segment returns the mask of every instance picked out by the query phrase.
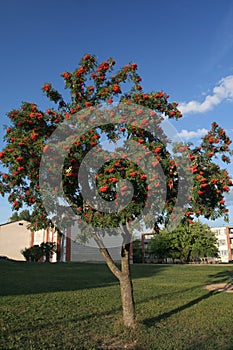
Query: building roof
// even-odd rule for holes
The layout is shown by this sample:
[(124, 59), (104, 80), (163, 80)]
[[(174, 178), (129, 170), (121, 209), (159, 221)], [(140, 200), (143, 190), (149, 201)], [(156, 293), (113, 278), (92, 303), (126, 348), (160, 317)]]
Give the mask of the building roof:
[(12, 224), (14, 224), (18, 223), (18, 225), (30, 224), (30, 222), (25, 220), (18, 220), (16, 221), (10, 221), (6, 223), (2, 224), (0, 224), (0, 227)]

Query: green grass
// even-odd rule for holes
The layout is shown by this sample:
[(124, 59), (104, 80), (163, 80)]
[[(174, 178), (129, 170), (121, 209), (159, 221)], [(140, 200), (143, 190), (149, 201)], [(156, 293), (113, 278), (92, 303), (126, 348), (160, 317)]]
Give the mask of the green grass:
[(137, 349), (148, 350), (152, 349), (175, 350), (212, 349), (233, 350), (233, 294), (210, 292), (204, 289), (205, 284), (229, 282), (233, 271), (233, 266), (227, 265), (208, 266), (174, 265), (133, 265), (132, 270), (137, 318), (137, 326), (135, 330), (124, 329), (121, 318), (121, 304), (119, 286), (115, 279), (104, 264), (90, 264), (70, 263), (46, 264), (9, 262), (1, 261), (0, 266), (0, 324), (1, 330), (0, 349), (22, 350), (75, 349)]

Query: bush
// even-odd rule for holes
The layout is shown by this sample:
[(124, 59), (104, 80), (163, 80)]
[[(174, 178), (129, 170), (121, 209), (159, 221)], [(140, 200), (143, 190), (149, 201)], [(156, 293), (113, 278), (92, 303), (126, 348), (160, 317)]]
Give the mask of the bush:
[(21, 251), (22, 255), (25, 257), (26, 261), (34, 262), (38, 262), (40, 260), (44, 257), (45, 257), (45, 262), (49, 262), (51, 257), (54, 252), (56, 252), (56, 243), (52, 242), (43, 242), (39, 245), (35, 245), (31, 247)]

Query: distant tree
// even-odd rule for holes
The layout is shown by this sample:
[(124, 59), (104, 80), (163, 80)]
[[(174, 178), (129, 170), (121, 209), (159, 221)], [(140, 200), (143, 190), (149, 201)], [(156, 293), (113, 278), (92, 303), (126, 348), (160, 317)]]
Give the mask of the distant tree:
[(28, 221), (30, 222), (31, 220), (31, 216), (29, 210), (25, 210), (27, 209), (23, 210), (19, 213), (19, 220), (23, 220)]
[(169, 236), (166, 231), (161, 231), (160, 233), (155, 235), (149, 243), (148, 249), (148, 253), (151, 254), (152, 254), (159, 260), (167, 259), (167, 258), (171, 257), (171, 250)]
[(208, 258), (208, 257), (212, 258), (217, 257), (219, 256), (219, 252), (218, 248), (217, 239), (215, 235), (210, 229), (208, 225), (203, 225), (199, 223), (195, 223), (193, 229), (195, 231), (194, 235), (196, 236), (195, 239), (194, 243), (192, 247), (192, 251), (190, 255), (192, 260), (193, 260), (197, 257), (198, 258)]
[(14, 212), (12, 216), (11, 216), (9, 220), (12, 222), (15, 221), (22, 220), (29, 221), (30, 223), (31, 219), (31, 216), (29, 210), (22, 210), (22, 211), (18, 213), (19, 212)]
[(18, 221), (19, 219), (19, 213), (18, 212), (14, 212), (10, 218), (9, 219), (10, 222)]
[(163, 230), (153, 238), (150, 244), (150, 252), (153, 252), (158, 258), (163, 259), (169, 258), (176, 259), (180, 259), (180, 262), (187, 263), (196, 258), (213, 257), (217, 257), (218, 253), (217, 240), (214, 234), (210, 229), (209, 226), (198, 221), (191, 224), (186, 221), (179, 225), (174, 231), (169, 234), (164, 230)]
[(170, 249), (170, 250), (172, 257), (177, 257), (182, 261), (180, 262), (186, 263), (190, 261), (191, 254), (192, 252), (192, 248), (195, 241), (196, 236), (194, 233), (193, 228), (193, 224), (190, 225), (188, 222), (184, 222), (186, 223), (181, 224), (173, 231), (169, 237)]

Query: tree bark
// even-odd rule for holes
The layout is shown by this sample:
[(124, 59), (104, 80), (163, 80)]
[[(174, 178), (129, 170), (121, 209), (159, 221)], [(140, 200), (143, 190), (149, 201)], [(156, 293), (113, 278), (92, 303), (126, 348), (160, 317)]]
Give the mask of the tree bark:
[(190, 261), (192, 250), (190, 249), (187, 256), (186, 261), (186, 263), (189, 263)]
[(117, 279), (120, 280), (121, 272), (119, 268), (116, 265), (108, 251), (108, 249), (106, 248), (102, 239), (98, 234), (94, 232), (93, 235), (93, 237), (97, 244), (100, 250), (100, 251), (104, 258), (106, 262), (106, 263), (110, 270)]
[(124, 244), (124, 242), (123, 241), (122, 247), (122, 251), (121, 264), (122, 268), (120, 280), (121, 296), (123, 312), (123, 318), (124, 324), (126, 327), (133, 328), (135, 327), (135, 307), (133, 293), (133, 288), (130, 269), (130, 243)]
[(133, 292), (133, 288), (131, 275), (130, 262), (130, 248), (131, 236), (130, 232), (128, 228), (128, 223), (126, 223), (126, 226), (121, 225), (122, 237), (123, 239), (121, 253), (121, 274), (120, 278), (121, 296), (123, 312), (123, 317), (124, 325), (129, 328), (134, 328), (136, 324), (135, 321), (135, 308)]
[(122, 234), (123, 240), (121, 252), (121, 270), (118, 268), (110, 255), (101, 238), (98, 234), (94, 233), (94, 238), (96, 242), (99, 247), (100, 251), (104, 257), (107, 264), (110, 270), (119, 281), (120, 285), (121, 295), (123, 314), (123, 318), (124, 326), (128, 328), (134, 328), (136, 324), (135, 321), (135, 309), (133, 293), (133, 288), (131, 276), (130, 265), (130, 236), (128, 228), (122, 229)]

